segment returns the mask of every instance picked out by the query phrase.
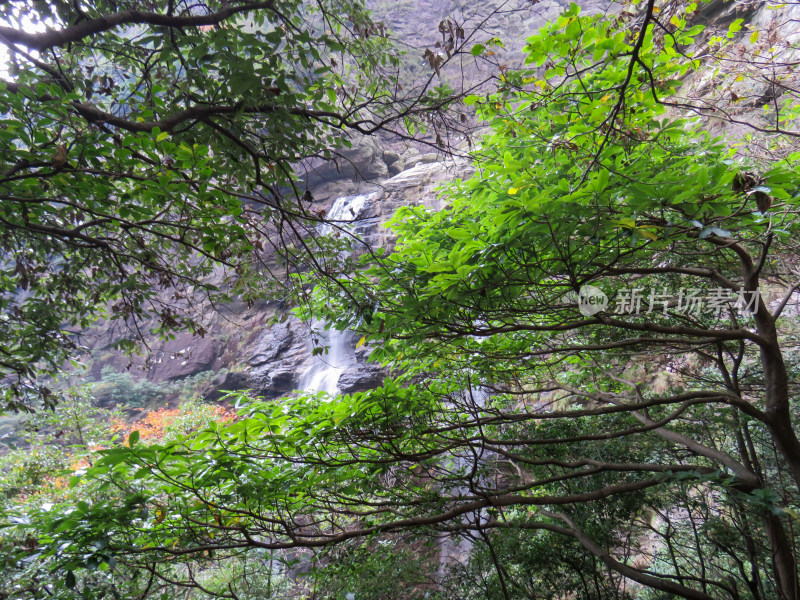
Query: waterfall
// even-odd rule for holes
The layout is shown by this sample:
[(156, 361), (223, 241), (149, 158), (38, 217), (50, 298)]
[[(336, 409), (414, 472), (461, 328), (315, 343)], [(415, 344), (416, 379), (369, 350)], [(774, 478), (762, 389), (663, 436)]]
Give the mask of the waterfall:
[[(338, 381), (340, 376), (346, 368), (353, 364), (355, 360), (352, 344), (352, 333), (348, 331), (340, 331), (333, 329), (327, 329), (319, 340), (320, 345), (329, 347), (327, 353), (314, 357), (312, 365), (302, 376), (300, 380), (300, 389), (309, 392), (326, 392), (330, 394), (338, 393)], [(314, 322), (314, 328), (325, 326), (320, 322)]]
[[(348, 229), (350, 226), (340, 222), (352, 221), (358, 218), (365, 205), (378, 194), (373, 192), (373, 193), (362, 194), (350, 196), (345, 196), (337, 198), (326, 215), (326, 220), (335, 222), (338, 227), (345, 225)], [(324, 235), (330, 234), (334, 229), (334, 225), (327, 223), (323, 223), (318, 226), (317, 230), (319, 234)]]
[[(314, 357), (312, 364), (301, 376), (299, 384), (300, 389), (307, 392), (325, 392), (335, 395), (338, 391), (338, 380), (342, 373), (355, 363), (352, 332), (346, 331), (339, 331), (333, 328), (326, 328), (326, 324), (316, 320), (311, 324), (314, 330), (323, 331), (317, 344), (328, 348), (327, 352)], [(339, 228), (352, 229), (352, 221), (356, 220), (367, 205), (378, 193), (371, 193), (339, 197), (333, 204), (326, 217), (327, 221), (334, 221)], [(328, 222), (318, 225), (317, 232), (321, 235), (328, 235), (334, 231), (334, 226)]]

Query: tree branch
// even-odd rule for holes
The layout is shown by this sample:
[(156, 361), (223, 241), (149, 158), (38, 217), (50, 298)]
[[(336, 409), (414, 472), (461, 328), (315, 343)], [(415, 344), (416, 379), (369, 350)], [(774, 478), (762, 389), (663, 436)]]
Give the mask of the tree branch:
[(133, 10), (122, 11), (86, 21), (60, 30), (50, 30), (40, 33), (32, 33), (0, 25), (0, 36), (12, 44), (18, 44), (41, 52), (50, 48), (63, 46), (90, 36), (105, 32), (124, 25), (146, 24), (167, 27), (191, 27), (216, 25), (237, 14), (253, 10), (273, 8), (274, 2), (270, 0), (264, 2), (249, 2), (236, 6), (229, 6), (217, 12), (201, 15), (177, 16)]

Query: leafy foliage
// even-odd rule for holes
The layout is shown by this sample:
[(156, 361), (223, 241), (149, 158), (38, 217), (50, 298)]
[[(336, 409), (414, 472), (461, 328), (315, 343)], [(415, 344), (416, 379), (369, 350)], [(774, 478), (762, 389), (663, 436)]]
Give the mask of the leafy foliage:
[(203, 394), (208, 388), (209, 382), (228, 371), (224, 369), (215, 372), (209, 371), (202, 371), (173, 382), (154, 382), (147, 379), (134, 377), (129, 371), (118, 372), (111, 367), (107, 366), (101, 370), (101, 379), (94, 383), (90, 384), (92, 395), (99, 404), (106, 406), (116, 406), (132, 408), (151, 408), (155, 405), (162, 404), (167, 398), (178, 395), (181, 400), (190, 401)]
[(0, 7), (0, 39), (9, 54), (10, 77), (0, 82), (0, 241), (6, 255), (0, 268), (3, 397), (9, 409), (30, 409), (37, 396), (48, 405), (56, 401), (52, 390), (34, 381), (38, 373), (56, 373), (81, 344), (81, 333), (99, 318), (128, 324), (128, 331), (115, 339), (116, 347), (131, 352), (142, 335), (169, 335), (178, 329), (205, 335), (197, 304), (209, 299), (219, 302), (234, 298), (248, 302), (264, 293), (275, 265), (274, 253), (285, 254), (319, 217), (305, 202), (297, 168), (305, 158), (330, 158), (337, 147), (350, 145), (349, 134), (369, 134), (388, 127), (401, 117), (413, 123), (419, 115), (436, 113), (448, 100), (420, 105), (414, 100), (427, 91), (416, 89), (406, 98), (389, 95), (397, 61), (382, 27), (378, 29), (358, 1), (343, 0), (327, 2), (181, 1), (92, 2), (79, 5), (58, 1), (11, 0)]
[(205, 404), (195, 399), (191, 399), (184, 402), (177, 408), (170, 409), (165, 407), (148, 412), (143, 418), (130, 425), (126, 425), (117, 419), (114, 424), (114, 428), (120, 432), (127, 432), (125, 437), (130, 442), (132, 433), (137, 432), (137, 438), (149, 442), (170, 441), (207, 427), (212, 423), (225, 424), (237, 418), (234, 412), (221, 406)]
[(136, 379), (128, 372), (116, 372), (109, 367), (105, 367), (101, 374), (101, 380), (92, 386), (93, 396), (100, 402), (107, 405), (124, 405), (132, 407), (143, 407), (154, 401), (160, 400), (170, 391), (169, 387), (162, 384), (157, 384), (145, 379)]
[[(0, 594), (32, 597), (79, 598), (83, 592), (95, 596), (150, 593), (157, 597), (173, 588), (140, 579), (140, 575), (120, 565), (101, 540), (85, 553), (87, 571), (68, 570), (54, 579), (50, 572), (60, 568), (62, 556), (32, 559), (39, 547), (39, 540), (29, 534), (30, 521), (26, 514), (35, 509), (43, 514), (52, 514), (54, 504), (68, 502), (84, 507), (100, 499), (120, 498), (118, 494), (99, 491), (96, 485), (80, 481), (80, 475), (91, 468), (98, 450), (115, 448), (138, 439), (154, 442), (168, 441), (207, 427), (216, 420), (224, 424), (236, 416), (226, 409), (190, 400), (175, 409), (162, 409), (150, 412), (137, 422), (127, 423), (119, 412), (95, 407), (87, 388), (69, 393), (56, 412), (39, 412), (27, 417), (26, 428), (27, 434), (20, 447), (10, 448), (0, 459), (0, 497), (5, 515), (0, 545), (4, 567), (0, 582)], [(204, 573), (204, 587), (215, 588), (214, 579), (227, 578), (215, 586), (224, 590), (231, 581), (242, 580), (239, 592), (257, 595), (263, 590), (253, 569), (263, 568), (269, 561), (246, 553), (226, 570)], [(263, 583), (268, 591), (287, 590), (287, 584), (277, 574)], [(69, 529), (71, 520), (57, 522), (59, 532)]]

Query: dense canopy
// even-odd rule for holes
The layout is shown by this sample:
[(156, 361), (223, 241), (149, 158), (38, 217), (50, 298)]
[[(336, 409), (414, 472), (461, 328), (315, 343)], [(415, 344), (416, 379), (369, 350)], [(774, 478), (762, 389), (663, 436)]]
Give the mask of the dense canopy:
[(325, 159), (350, 142), (349, 136), (393, 129), (401, 119), (412, 122), (424, 114), (430, 122), (443, 102), (427, 97), (429, 80), (404, 92), (395, 87), (399, 63), (385, 32), (357, 2), (189, 1), (68, 3), (15, 0), (0, 5), (0, 42), (4, 47), (9, 77), (0, 82), (0, 219), (4, 251), (0, 295), (4, 317), (0, 323), (2, 392), (9, 408), (31, 407), (36, 398), (52, 402), (51, 390), (34, 380), (42, 372), (55, 372), (81, 347), (81, 332), (100, 317), (127, 323), (130, 330), (117, 344), (128, 351), (149, 334), (188, 330), (203, 335), (198, 302), (231, 298), (251, 299), (263, 293), (274, 253), (286, 253), (308, 223), (319, 221), (319, 211), (310, 207), (302, 180), (305, 159)]

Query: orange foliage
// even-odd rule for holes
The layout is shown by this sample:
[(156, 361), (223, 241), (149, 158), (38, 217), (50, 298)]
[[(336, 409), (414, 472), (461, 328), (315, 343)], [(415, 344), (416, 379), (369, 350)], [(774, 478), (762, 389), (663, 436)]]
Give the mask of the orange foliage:
[[(171, 409), (164, 407), (147, 413), (141, 420), (129, 425), (115, 418), (112, 423), (112, 430), (117, 432), (124, 433), (126, 442), (131, 432), (138, 431), (141, 439), (153, 442), (163, 440), (170, 427), (178, 424), (175, 422), (191, 415), (183, 408)], [(187, 432), (206, 426), (209, 421), (215, 421), (219, 423), (228, 423), (236, 419), (237, 415), (235, 411), (219, 406), (204, 405), (201, 410), (205, 414), (199, 415), (201, 423), (195, 419), (183, 424)]]

